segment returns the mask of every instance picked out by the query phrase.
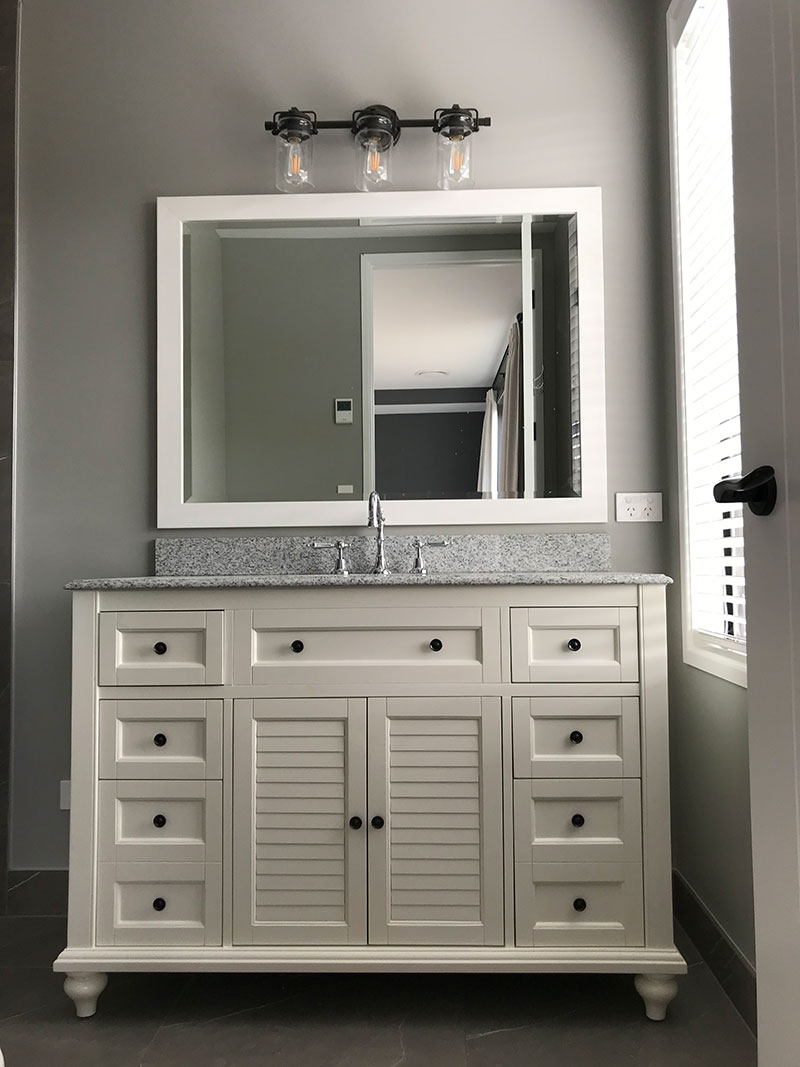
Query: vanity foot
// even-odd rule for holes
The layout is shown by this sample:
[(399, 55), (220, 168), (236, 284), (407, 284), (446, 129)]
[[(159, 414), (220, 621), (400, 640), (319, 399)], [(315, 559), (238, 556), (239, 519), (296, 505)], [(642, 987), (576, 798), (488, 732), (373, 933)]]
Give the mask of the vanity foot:
[(107, 985), (108, 977), (106, 973), (98, 972), (87, 972), (76, 974), (67, 974), (64, 983), (64, 989), (67, 995), (75, 1004), (76, 1014), (80, 1019), (95, 1015), (98, 998)]
[(677, 994), (678, 989), (677, 980), (673, 975), (651, 974), (640, 974), (635, 976), (634, 982), (635, 988), (644, 1001), (647, 1018), (656, 1021), (665, 1020), (667, 1007)]

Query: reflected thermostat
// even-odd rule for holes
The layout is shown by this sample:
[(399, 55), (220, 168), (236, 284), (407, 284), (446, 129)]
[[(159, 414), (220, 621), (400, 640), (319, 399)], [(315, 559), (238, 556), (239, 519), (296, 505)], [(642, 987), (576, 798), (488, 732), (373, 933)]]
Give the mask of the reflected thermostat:
[(353, 402), (352, 398), (337, 398), (335, 401), (335, 422), (338, 424), (353, 424)]

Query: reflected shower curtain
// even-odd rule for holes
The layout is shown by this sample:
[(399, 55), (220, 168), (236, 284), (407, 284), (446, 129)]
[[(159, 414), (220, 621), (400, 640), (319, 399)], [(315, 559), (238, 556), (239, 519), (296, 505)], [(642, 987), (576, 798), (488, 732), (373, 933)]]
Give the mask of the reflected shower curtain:
[(505, 376), (505, 384), (503, 402), (502, 430), (500, 438), (499, 490), (498, 494), (500, 498), (515, 498), (519, 496), (519, 457), (521, 408), (520, 385), (521, 363), (521, 333), (519, 321), (512, 324), (509, 334)]
[(483, 424), (479, 465), (477, 490), (484, 499), (492, 499), (498, 496), (498, 436), (499, 430), (497, 405), (494, 389), (490, 388), (486, 394), (486, 408)]

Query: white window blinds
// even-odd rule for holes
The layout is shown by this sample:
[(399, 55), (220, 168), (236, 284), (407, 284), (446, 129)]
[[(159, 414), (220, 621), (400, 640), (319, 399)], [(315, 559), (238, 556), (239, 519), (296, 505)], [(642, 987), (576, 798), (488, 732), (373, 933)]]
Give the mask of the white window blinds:
[(741, 506), (718, 505), (711, 496), (714, 482), (741, 475), (741, 456), (733, 211), (730, 63), (727, 0), (696, 0), (677, 41), (674, 56), (674, 129), (676, 153), (679, 323), (683, 370), (684, 544), (688, 557), (688, 604), (691, 630), (708, 635), (724, 648), (743, 650), (746, 633), (744, 548)]

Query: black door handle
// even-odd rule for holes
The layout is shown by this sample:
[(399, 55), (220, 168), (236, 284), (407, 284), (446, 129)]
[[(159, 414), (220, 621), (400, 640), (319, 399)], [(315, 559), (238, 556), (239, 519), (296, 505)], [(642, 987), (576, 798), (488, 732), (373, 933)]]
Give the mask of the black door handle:
[(768, 515), (773, 511), (777, 497), (777, 484), (773, 467), (766, 465), (757, 468), (738, 479), (731, 479), (718, 482), (713, 489), (714, 500), (718, 503), (729, 503), (740, 504), (747, 503), (753, 513), (760, 516)]

